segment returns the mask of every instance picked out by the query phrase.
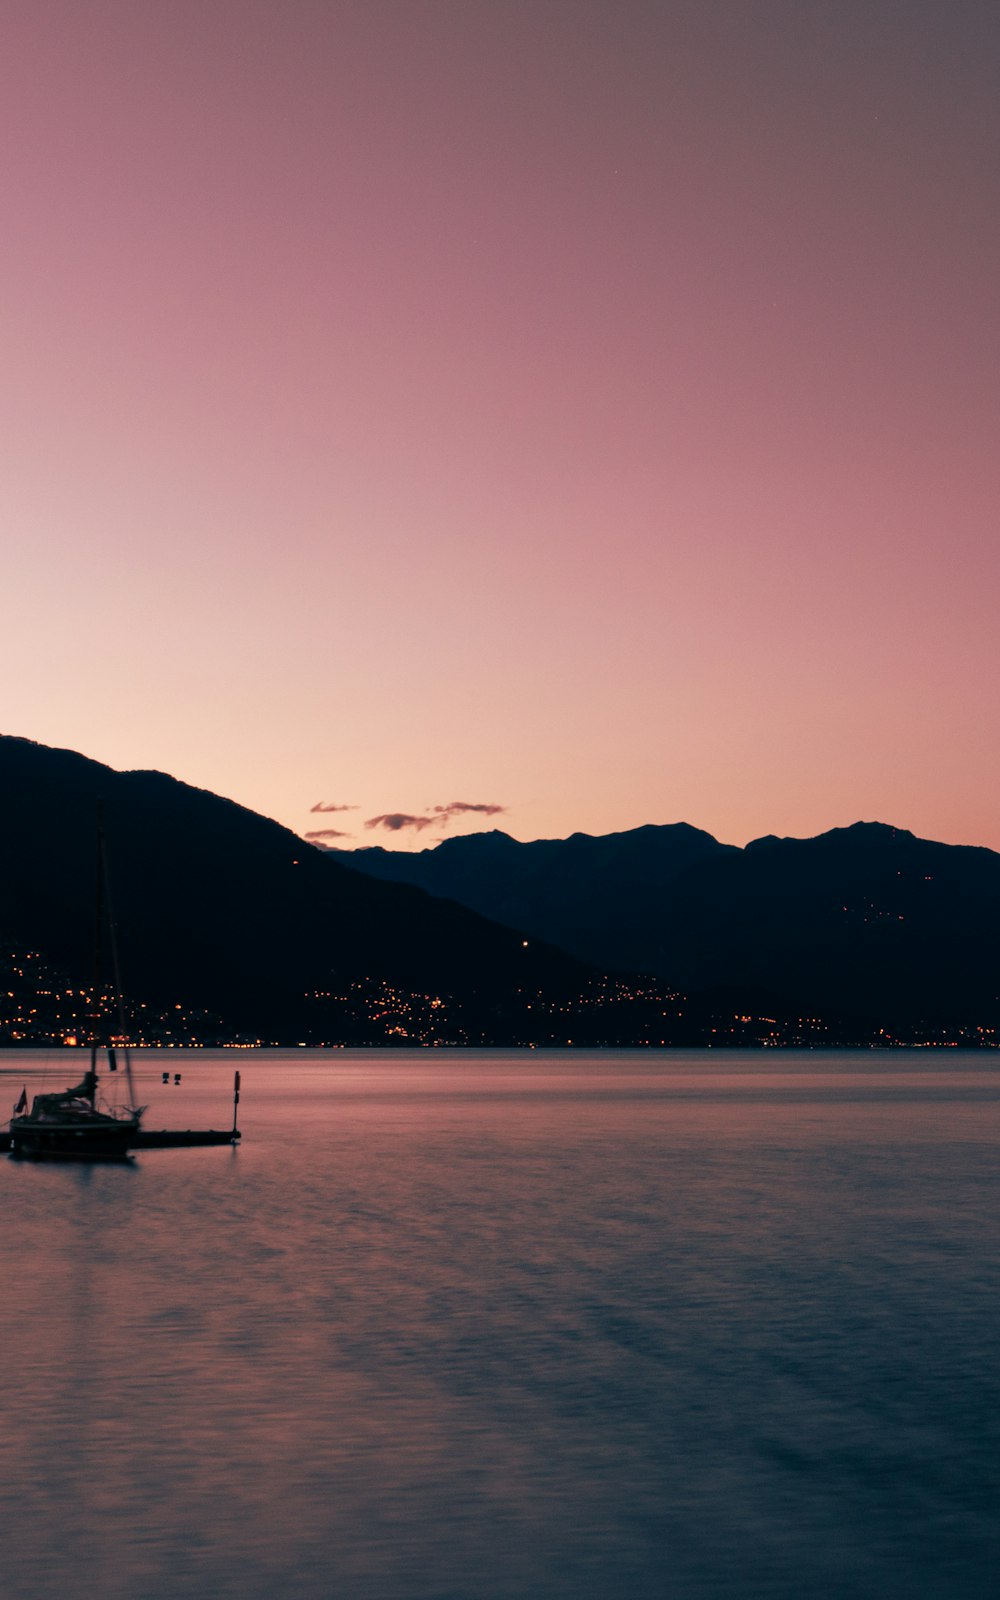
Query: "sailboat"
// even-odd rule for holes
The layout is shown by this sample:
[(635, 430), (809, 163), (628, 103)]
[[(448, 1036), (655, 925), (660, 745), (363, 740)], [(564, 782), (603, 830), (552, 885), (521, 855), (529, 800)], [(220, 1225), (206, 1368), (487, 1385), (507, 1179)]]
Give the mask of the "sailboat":
[[(28, 1111), (26, 1090), (22, 1092), (9, 1124), (11, 1154), (37, 1158), (123, 1160), (139, 1140), (143, 1107), (136, 1106), (129, 1047), (122, 1048), (128, 1092), (128, 1104), (112, 1106), (99, 1101), (98, 1057), (106, 1051), (110, 1072), (117, 1072), (117, 1054), (108, 1022), (97, 1013), (93, 1019), (89, 1067), (80, 1083), (63, 1091), (35, 1095)], [(106, 910), (120, 1033), (125, 1034), (125, 1026), (114, 919), (111, 913), (105, 839), (100, 814), (98, 819), (94, 978), (94, 1006), (99, 1008), (102, 976), (102, 934)]]
[[(124, 1159), (135, 1144), (140, 1130), (142, 1107), (101, 1107), (98, 1102), (99, 1078), (96, 1066), (97, 1048), (92, 1046), (91, 1065), (81, 1083), (64, 1091), (34, 1095), (30, 1111), (12, 1116), (10, 1123), (10, 1149), (12, 1154), (42, 1158)], [(114, 1050), (109, 1047), (108, 1051), (113, 1071), (116, 1066)]]

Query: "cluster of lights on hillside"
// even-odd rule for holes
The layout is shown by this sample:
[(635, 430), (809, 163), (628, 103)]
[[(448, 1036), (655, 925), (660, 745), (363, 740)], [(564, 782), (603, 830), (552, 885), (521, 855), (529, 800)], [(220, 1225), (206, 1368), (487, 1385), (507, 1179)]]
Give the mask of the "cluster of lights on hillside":
[(295, 1037), (267, 1037), (228, 1027), (221, 1017), (180, 1002), (169, 1004), (128, 1003), (108, 1042), (105, 1020), (116, 1015), (116, 1001), (108, 988), (72, 985), (34, 950), (0, 949), (0, 1045), (85, 1047), (95, 1038), (114, 1044), (163, 1048), (218, 1048), (387, 1046), (484, 1046), (500, 1038), (504, 1044), (555, 1047), (668, 1047), (676, 1043), (714, 1047), (807, 1048), (822, 1046), (1000, 1048), (997, 1028), (982, 1022), (962, 1025), (920, 1024), (904, 1030), (885, 1027), (834, 1028), (819, 1014), (783, 1019), (742, 1009), (707, 1013), (703, 1004), (693, 1009), (683, 995), (654, 979), (609, 975), (587, 978), (576, 993), (552, 995), (522, 986), (496, 1005), (488, 1018), (469, 1016), (458, 999), (447, 994), (409, 988), (374, 975), (306, 991)]
[(203, 1009), (190, 1007), (179, 1002), (157, 1005), (124, 1002), (124, 1028), (115, 995), (108, 985), (83, 986), (70, 983), (65, 975), (45, 962), (37, 950), (9, 948), (0, 952), (0, 1043), (18, 1045), (88, 1046), (94, 1039), (120, 1046), (194, 1047), (206, 1043), (229, 1043), (220, 1036), (221, 1020)]

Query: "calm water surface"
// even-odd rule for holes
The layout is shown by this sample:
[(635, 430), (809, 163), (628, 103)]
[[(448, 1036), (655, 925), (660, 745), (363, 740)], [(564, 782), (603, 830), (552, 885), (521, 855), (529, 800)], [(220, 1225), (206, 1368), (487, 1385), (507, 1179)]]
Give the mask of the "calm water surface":
[[(1000, 1367), (998, 1363), (1000, 1064), (974, 1054), (299, 1053), (141, 1058), (148, 1126), (226, 1125), (233, 1066), (243, 1071), (242, 1149), (148, 1151), (127, 1168), (2, 1163), (4, 1420), (0, 1435), (0, 1589), (11, 1597), (259, 1600), (594, 1600), (615, 1596), (714, 1600), (992, 1597), (1000, 1564)], [(78, 1058), (0, 1055), (0, 1095), (71, 1083)], [(160, 1065), (184, 1072), (181, 1087), (161, 1087)]]

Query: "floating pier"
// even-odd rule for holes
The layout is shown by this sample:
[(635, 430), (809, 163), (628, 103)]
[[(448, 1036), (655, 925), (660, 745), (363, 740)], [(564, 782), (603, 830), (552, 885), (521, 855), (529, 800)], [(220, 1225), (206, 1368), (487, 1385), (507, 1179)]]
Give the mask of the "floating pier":
[(238, 1130), (189, 1129), (185, 1130), (140, 1130), (130, 1142), (130, 1149), (139, 1150), (158, 1148), (234, 1145), (240, 1141), (241, 1135)]

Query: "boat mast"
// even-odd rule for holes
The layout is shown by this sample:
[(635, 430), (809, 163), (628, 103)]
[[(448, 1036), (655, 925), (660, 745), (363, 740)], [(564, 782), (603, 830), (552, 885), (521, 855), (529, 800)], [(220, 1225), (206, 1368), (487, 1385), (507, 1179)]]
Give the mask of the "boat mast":
[[(136, 1103), (135, 1091), (131, 1065), (130, 1049), (127, 1042), (127, 1032), (117, 937), (117, 931), (111, 893), (111, 886), (105, 833), (101, 822), (100, 829), (100, 866), (104, 901), (106, 905), (113, 980), (119, 1034), (121, 1038), (130, 1108), (134, 1110)], [(113, 1071), (116, 1066), (116, 1054), (111, 1041), (109, 1029), (108, 1052)]]
[(101, 802), (98, 798), (96, 809), (96, 846), (94, 954), (92, 992), (89, 1088), (88, 1097), (93, 1105), (96, 1100), (97, 1074), (97, 1057), (101, 1016), (100, 988), (103, 962), (102, 950), (103, 899), (105, 874), (103, 819)]

